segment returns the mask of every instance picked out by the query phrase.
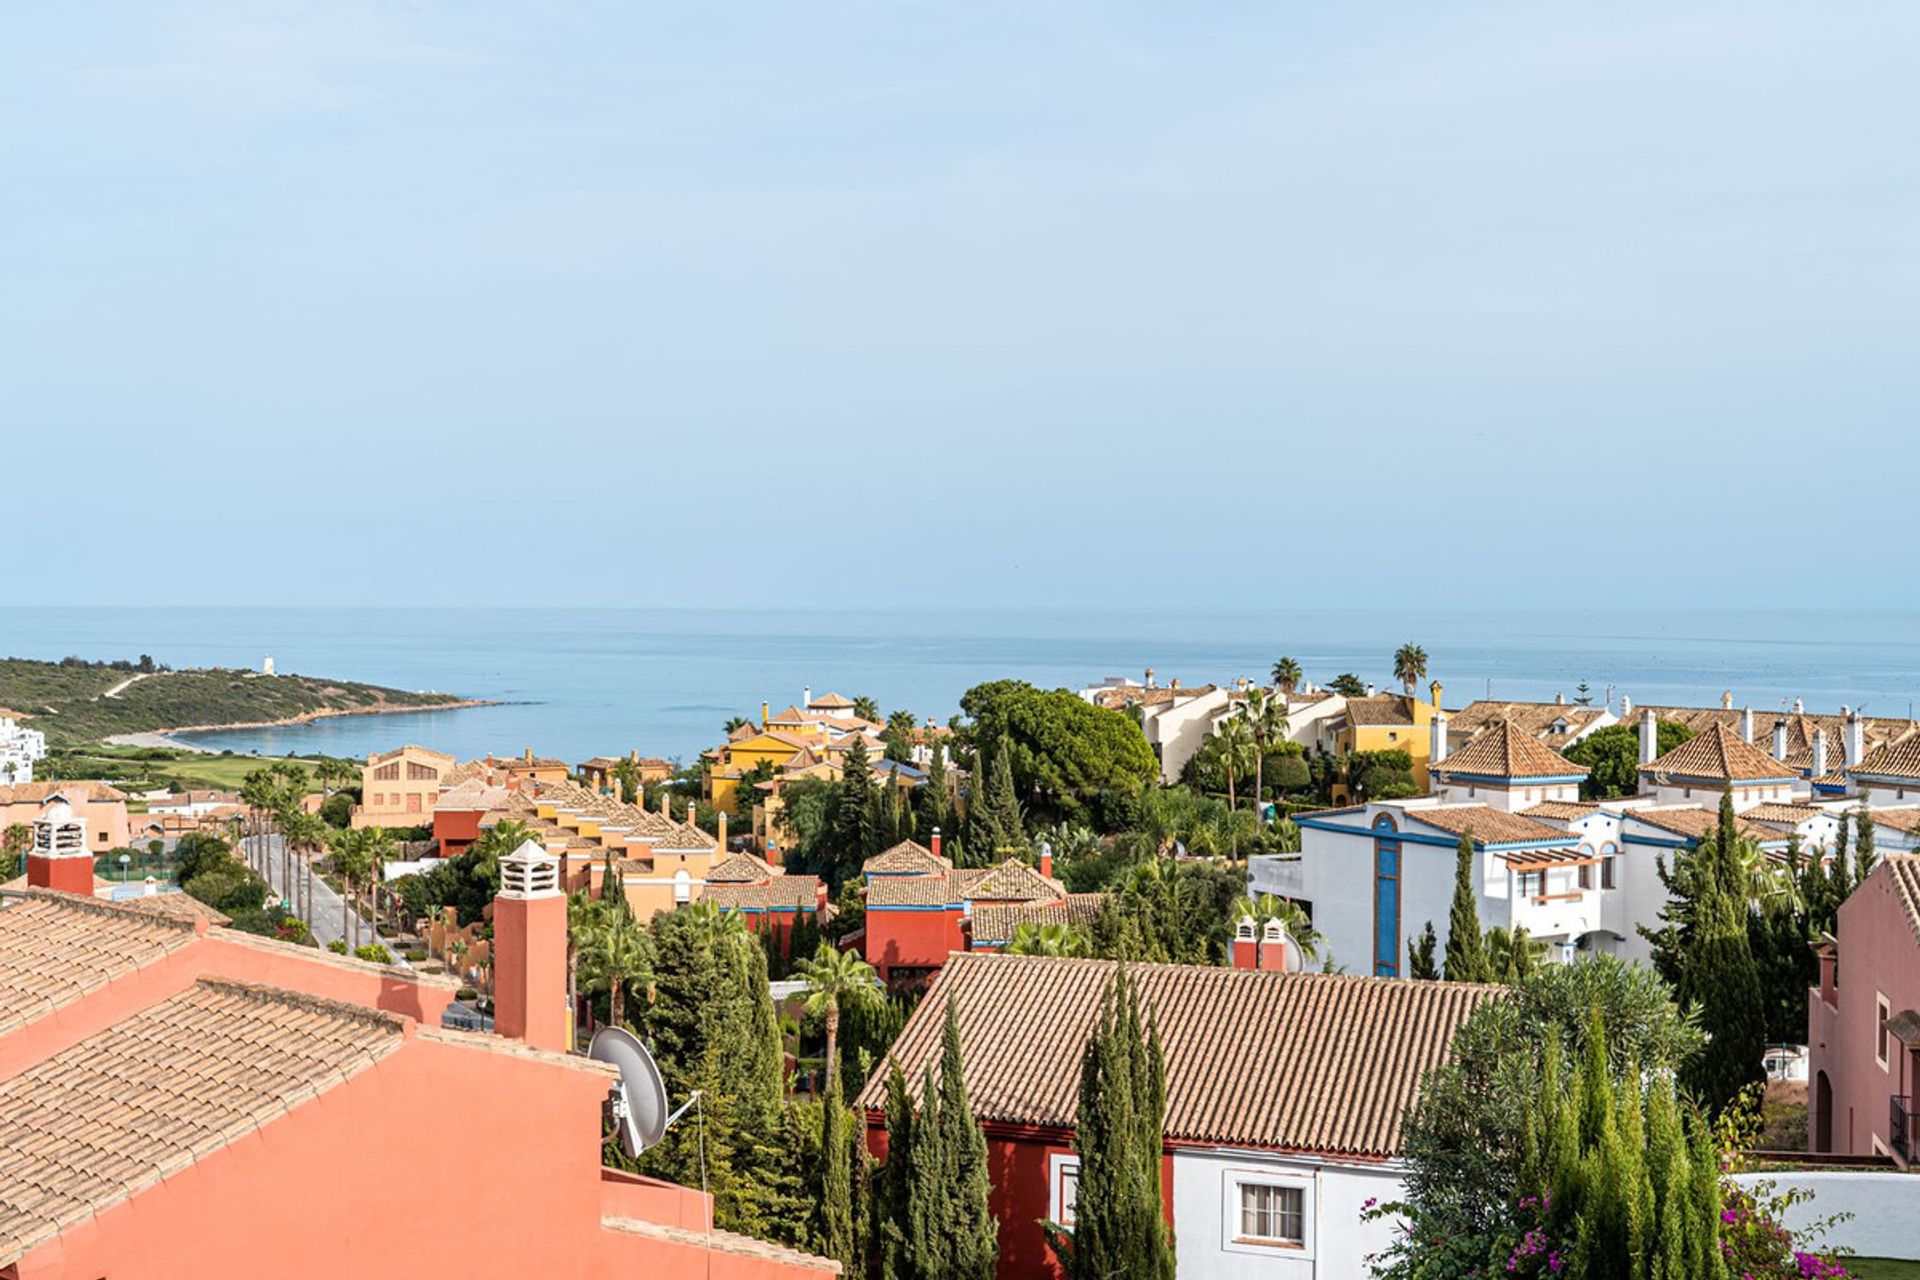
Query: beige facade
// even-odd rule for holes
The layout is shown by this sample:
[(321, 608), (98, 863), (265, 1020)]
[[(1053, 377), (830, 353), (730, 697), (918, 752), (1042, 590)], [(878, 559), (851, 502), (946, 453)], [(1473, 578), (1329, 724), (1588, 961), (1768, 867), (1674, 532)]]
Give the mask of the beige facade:
[(362, 801), (351, 813), (352, 827), (410, 827), (430, 824), (445, 775), (456, 765), (455, 757), (415, 745), (407, 745), (381, 754), (370, 755), (362, 771)]
[(129, 845), (131, 839), (125, 794), (105, 783), (94, 781), (24, 783), (0, 787), (0, 833), (15, 825), (30, 827), (48, 805), (62, 799), (85, 826), (87, 847), (96, 854)]

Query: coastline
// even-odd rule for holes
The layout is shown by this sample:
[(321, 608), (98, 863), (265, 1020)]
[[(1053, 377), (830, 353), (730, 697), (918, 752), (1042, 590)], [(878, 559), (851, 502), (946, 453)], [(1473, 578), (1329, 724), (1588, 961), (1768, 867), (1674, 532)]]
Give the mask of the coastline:
[(503, 705), (499, 701), (482, 699), (461, 699), (432, 705), (402, 705), (315, 710), (273, 720), (169, 727), (161, 729), (111, 735), (102, 740), (105, 745), (166, 748), (194, 753), (217, 755), (221, 753), (213, 748), (181, 741), (171, 735), (195, 732), (208, 732), (288, 727), (311, 723), (319, 720), (363, 716), (423, 713)]

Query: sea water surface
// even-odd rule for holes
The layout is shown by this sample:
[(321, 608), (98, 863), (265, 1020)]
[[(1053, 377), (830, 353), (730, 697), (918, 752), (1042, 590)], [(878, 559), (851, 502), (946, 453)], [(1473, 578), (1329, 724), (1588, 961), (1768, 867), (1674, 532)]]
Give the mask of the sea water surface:
[(1869, 714), (1907, 716), (1920, 694), (1920, 616), (1911, 613), (1526, 611), (1249, 611), (1228, 615), (1117, 608), (1100, 612), (836, 611), (831, 613), (541, 608), (520, 609), (0, 608), (0, 654), (22, 657), (153, 658), (177, 667), (213, 664), (255, 668), (271, 653), (280, 671), (492, 699), (504, 705), (454, 711), (323, 720), (303, 726), (193, 734), (195, 744), (240, 752), (359, 755), (414, 741), (461, 756), (534, 751), (571, 760), (630, 750), (689, 761), (720, 738), (725, 719), (799, 702), (803, 689), (873, 697), (884, 707), (947, 719), (968, 686), (1000, 677), (1074, 689), (1112, 674), (1200, 683), (1264, 677), (1277, 657), (1293, 655), (1316, 682), (1349, 670), (1386, 688), (1394, 649), (1407, 640), (1422, 644), (1452, 706), (1480, 697), (1572, 699), (1584, 679), (1596, 700), (1627, 693), (1639, 702), (1717, 703), (1724, 690), (1761, 713), (1804, 699), (1810, 711), (1862, 706)]

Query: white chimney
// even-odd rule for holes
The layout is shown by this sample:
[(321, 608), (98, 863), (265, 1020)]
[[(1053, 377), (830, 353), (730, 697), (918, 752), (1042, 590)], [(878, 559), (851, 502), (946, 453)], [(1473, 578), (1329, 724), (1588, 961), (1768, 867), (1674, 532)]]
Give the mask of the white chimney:
[(1740, 721), (1740, 731), (1742, 740), (1748, 743), (1752, 743), (1754, 739), (1754, 722), (1752, 708), (1748, 706), (1742, 709)]
[(1771, 755), (1776, 760), (1784, 760), (1787, 754), (1787, 746), (1788, 732), (1786, 720), (1776, 720), (1772, 730), (1772, 746)]
[(1640, 742), (1640, 764), (1651, 764), (1657, 757), (1657, 724), (1652, 708), (1645, 708), (1641, 715), (1639, 736)]
[(1555, 696), (1555, 706), (1566, 706), (1566, 696), (1564, 692), (1557, 692)]
[(1440, 764), (1448, 754), (1447, 715), (1437, 704), (1430, 722), (1430, 766)]
[(1375, 696), (1375, 685), (1371, 683), (1365, 684), (1365, 696), (1370, 697)]
[(1824, 728), (1816, 728), (1812, 736), (1811, 751), (1811, 777), (1817, 779), (1824, 776), (1827, 771), (1826, 766), (1827, 746)]
[(1844, 732), (1844, 748), (1846, 767), (1851, 768), (1859, 764), (1864, 754), (1864, 722), (1857, 710), (1842, 708), (1845, 719)]
[(1623, 692), (1621, 696), (1621, 710), (1620, 715), (1622, 720), (1630, 719), (1633, 711), (1633, 706), (1631, 696)]
[(1726, 710), (1732, 710), (1733, 706), (1733, 693), (1729, 690), (1723, 692), (1721, 703), (1721, 709)]
[(811, 706), (812, 703), (811, 686), (803, 686), (803, 696), (801, 706), (803, 710)]
[(1795, 698), (1793, 705), (1793, 714), (1800, 715), (1804, 714), (1805, 708), (1803, 699)]

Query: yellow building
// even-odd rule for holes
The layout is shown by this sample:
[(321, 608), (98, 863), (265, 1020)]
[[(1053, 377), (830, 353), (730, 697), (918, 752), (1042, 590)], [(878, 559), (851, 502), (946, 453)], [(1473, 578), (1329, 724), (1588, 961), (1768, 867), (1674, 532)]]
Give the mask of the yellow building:
[[(1427, 789), (1432, 721), (1443, 690), (1437, 680), (1429, 686), (1430, 700), (1422, 700), (1412, 694), (1388, 693), (1348, 699), (1330, 729), (1334, 755), (1357, 752), (1404, 751), (1411, 759), (1413, 780), (1423, 793)], [(1334, 798), (1336, 803), (1344, 803), (1346, 798), (1336, 785)]]

